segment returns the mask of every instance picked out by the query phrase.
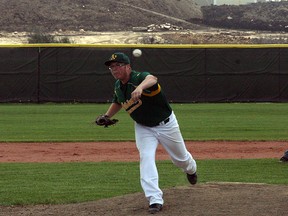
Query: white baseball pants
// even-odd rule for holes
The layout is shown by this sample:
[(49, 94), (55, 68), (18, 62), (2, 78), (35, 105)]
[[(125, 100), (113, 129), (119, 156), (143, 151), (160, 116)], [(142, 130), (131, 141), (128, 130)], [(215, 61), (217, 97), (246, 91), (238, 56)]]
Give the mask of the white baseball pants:
[(159, 181), (158, 173), (155, 161), (156, 151), (159, 142), (164, 148), (170, 156), (172, 161), (175, 165), (183, 170), (183, 172), (190, 174), (194, 174), (197, 168), (196, 163), (192, 156), (187, 150), (181, 133), (179, 127), (178, 122), (173, 112), (172, 113), (169, 118), (169, 122), (165, 123), (160, 123), (160, 126), (150, 127), (144, 126), (135, 122), (135, 131), (136, 143), (140, 156), (140, 182), (146, 197), (149, 201), (149, 205), (156, 203), (163, 204), (164, 202), (163, 198), (163, 193), (159, 187), (158, 183)]

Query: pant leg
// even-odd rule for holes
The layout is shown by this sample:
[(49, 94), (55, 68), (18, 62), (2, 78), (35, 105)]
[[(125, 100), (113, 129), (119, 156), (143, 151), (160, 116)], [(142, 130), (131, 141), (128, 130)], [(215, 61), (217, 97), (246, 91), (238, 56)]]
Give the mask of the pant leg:
[(140, 156), (140, 179), (141, 185), (146, 197), (149, 202), (149, 206), (154, 203), (164, 204), (163, 197), (163, 193), (159, 187), (159, 180), (158, 173), (155, 160), (157, 145), (158, 147), (158, 142), (157, 138), (152, 130), (148, 127), (143, 126), (139, 124), (135, 123), (135, 131), (136, 143)]
[(173, 163), (178, 167), (182, 169), (184, 173), (192, 174), (196, 172), (197, 167), (196, 162), (191, 154), (187, 149), (180, 130), (176, 117), (173, 112), (170, 117), (170, 120), (167, 124), (156, 127), (159, 134), (159, 141), (165, 149), (170, 156)]

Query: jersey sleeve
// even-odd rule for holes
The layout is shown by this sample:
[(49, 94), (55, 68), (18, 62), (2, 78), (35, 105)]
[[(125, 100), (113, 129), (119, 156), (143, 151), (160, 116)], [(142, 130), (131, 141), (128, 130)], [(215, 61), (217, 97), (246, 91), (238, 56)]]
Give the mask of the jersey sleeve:
[(119, 99), (116, 92), (118, 91), (116, 90), (120, 88), (119, 84), (120, 85), (119, 81), (116, 81), (115, 84), (114, 88), (114, 92), (112, 100), (112, 103), (116, 103), (120, 104)]
[[(139, 81), (140, 84), (146, 77), (146, 76), (151, 75), (153, 75), (148, 72), (141, 72), (141, 73), (139, 77), (140, 80)], [(152, 91), (157, 89), (158, 87), (158, 83), (152, 86), (153, 87), (148, 88), (148, 90), (152, 90)]]
[(118, 103), (119, 105), (118, 99), (116, 94), (114, 93), (112, 100), (112, 103)]
[(139, 72), (138, 80), (139, 78), (139, 83), (140, 83), (147, 77), (145, 76), (152, 75), (148, 72), (141, 72), (140, 74)]
[[(143, 95), (148, 96), (153, 96), (157, 94), (161, 91), (161, 88), (159, 84), (158, 85), (158, 81), (157, 83), (149, 88), (144, 90)], [(141, 79), (142, 79), (141, 82), (147, 77), (145, 76), (152, 75), (148, 72), (142, 72), (141, 76), (142, 74)]]

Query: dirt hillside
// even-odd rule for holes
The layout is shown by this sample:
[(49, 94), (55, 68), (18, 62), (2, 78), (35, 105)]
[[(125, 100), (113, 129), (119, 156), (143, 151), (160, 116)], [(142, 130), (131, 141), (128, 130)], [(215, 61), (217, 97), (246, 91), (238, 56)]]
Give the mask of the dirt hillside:
[[(123, 31), (131, 30), (135, 26), (146, 26), (156, 22), (161, 23), (169, 22), (175, 24), (180, 23), (175, 18), (186, 20), (193, 18), (201, 18), (201, 14), (200, 7), (195, 4), (192, 0), (183, 0), (179, 1), (175, 0), (147, 0), (143, 1), (135, 0), (125, 0), (121, 1), (109, 0), (59, 0), (1, 0), (0, 5), (1, 20), (0, 18), (1, 31), (13, 32), (31, 31), (37, 30), (46, 31), (57, 31), (60, 29), (63, 31), (78, 31), (83, 28), (86, 31)], [(161, 17), (158, 13), (167, 15)], [(170, 19), (167, 16), (174, 16)]]
[[(42, 32), (59, 37), (68, 37), (72, 43), (83, 44), (101, 44), (105, 43), (114, 44), (147, 44), (151, 43), (162, 44), (224, 44), (247, 44), (280, 43), (288, 43), (288, 33), (284, 31), (258, 31), (256, 27), (255, 23), (261, 23), (261, 26), (270, 26), (269, 19), (276, 23), (278, 19), (285, 30), (285, 20), (287, 21), (288, 2), (278, 3), (269, 5), (265, 3), (258, 4), (254, 4), (247, 6), (210, 6), (204, 8), (196, 4), (194, 0), (147, 0), (143, 1), (135, 0), (124, 0), (120, 1), (108, 0), (51, 0), (47, 1), (41, 0), (2, 0), (0, 3), (0, 11), (1, 15), (0, 24), (0, 44), (18, 44), (29, 43), (28, 39), (33, 32)], [(142, 28), (147, 29), (147, 26), (154, 25), (160, 26), (167, 23), (173, 27), (175, 26), (177, 30), (164, 28), (151, 31), (135, 31), (135, 28)]]
[(202, 7), (201, 9), (203, 16), (203, 23), (216, 27), (240, 29), (265, 30), (263, 31), (279, 31), (288, 32), (288, 4), (287, 0), (282, 2), (272, 2), (242, 5), (237, 6), (233, 5), (209, 6)]

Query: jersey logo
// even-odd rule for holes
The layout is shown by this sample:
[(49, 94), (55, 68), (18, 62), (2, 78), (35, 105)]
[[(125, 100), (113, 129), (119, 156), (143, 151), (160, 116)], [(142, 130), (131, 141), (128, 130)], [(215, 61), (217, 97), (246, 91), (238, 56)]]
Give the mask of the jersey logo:
[(131, 100), (127, 100), (126, 102), (121, 103), (122, 107), (130, 114), (133, 112), (142, 105), (142, 102), (139, 98), (139, 100), (135, 102), (134, 100), (130, 99)]
[(117, 56), (116, 54), (112, 54), (111, 58), (110, 59), (110, 60), (114, 60), (118, 57)]

